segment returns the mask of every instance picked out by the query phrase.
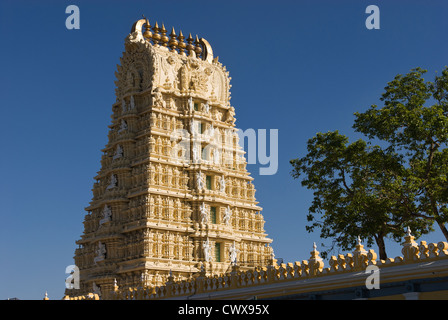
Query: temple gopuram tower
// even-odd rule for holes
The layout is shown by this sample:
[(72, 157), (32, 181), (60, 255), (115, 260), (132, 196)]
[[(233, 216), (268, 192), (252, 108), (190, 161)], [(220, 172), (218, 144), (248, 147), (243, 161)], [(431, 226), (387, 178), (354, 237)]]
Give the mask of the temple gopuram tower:
[(112, 106), (112, 121), (109, 127), (108, 142), (103, 151), (100, 170), (95, 178), (92, 200), (86, 210), (83, 233), (77, 242), (74, 259), (80, 273), (80, 289), (66, 289), (69, 296), (83, 295), (92, 292), (102, 294), (104, 299), (114, 288), (162, 286), (170, 275), (176, 280), (190, 279), (202, 271), (209, 275), (227, 273), (234, 263), (244, 270), (272, 263), (273, 251), (264, 229), (265, 222), (255, 198), (253, 179), (246, 169), (245, 152), (240, 146), (235, 123), (235, 110), (230, 104), (230, 77), (224, 66), (214, 58), (211, 46), (205, 39), (176, 33), (173, 27), (169, 35), (163, 25), (151, 25), (146, 18), (135, 23), (125, 41), (125, 48), (116, 72), (116, 101)]

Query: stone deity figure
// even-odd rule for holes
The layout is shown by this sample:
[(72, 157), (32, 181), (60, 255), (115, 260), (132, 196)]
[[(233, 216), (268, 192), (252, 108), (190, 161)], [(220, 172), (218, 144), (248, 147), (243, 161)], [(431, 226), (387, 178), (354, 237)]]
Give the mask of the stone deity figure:
[(127, 108), (125, 100), (123, 98), (122, 103), (122, 113), (126, 112), (127, 110)]
[(199, 158), (198, 150), (196, 146), (193, 146), (192, 153), (193, 151), (193, 162), (196, 163), (198, 162)]
[(274, 263), (275, 257), (275, 256), (273, 249), (270, 255), (271, 263)]
[(170, 98), (169, 101), (169, 105), (170, 109), (175, 110), (176, 108), (176, 104), (174, 99), (172, 98)]
[(115, 174), (112, 174), (110, 181), (110, 183), (107, 187), (106, 190), (112, 189), (113, 188), (117, 186), (117, 179)]
[(136, 109), (135, 108), (135, 101), (133, 96), (131, 96), (130, 101), (130, 110)]
[(104, 218), (100, 220), (99, 224), (101, 225), (107, 222), (111, 221), (111, 219), (112, 213), (110, 207), (107, 205), (106, 204), (102, 212), (103, 217)]
[(238, 254), (240, 250), (237, 249), (234, 241), (232, 246), (229, 249), (230, 256), (230, 260), (231, 264), (236, 265), (237, 261), (237, 254)]
[(98, 245), (98, 249), (96, 251), (97, 255), (94, 259), (94, 263), (96, 264), (96, 263), (105, 259), (106, 250), (106, 246), (100, 241)]
[(121, 146), (119, 145), (118, 144), (115, 152), (115, 153), (113, 157), (113, 160), (120, 158), (123, 156), (123, 150)]
[(97, 283), (93, 282), (92, 287), (93, 293), (99, 295), (97, 296), (101, 296), (101, 290), (99, 286), (95, 284)]
[(208, 214), (207, 209), (204, 203), (202, 203), (200, 207), (201, 223), (206, 224), (208, 223)]
[(134, 84), (134, 77), (131, 71), (128, 71), (127, 73), (126, 82), (127, 88), (132, 88)]
[(214, 137), (215, 133), (215, 129), (213, 125), (214, 124), (212, 124), (209, 129), (209, 137), (212, 138)]
[(211, 246), (209, 242), (209, 241), (208, 237), (207, 240), (203, 242), (203, 247), (205, 259), (206, 262), (210, 262), (211, 260)]
[(121, 125), (119, 130), (118, 132), (120, 133), (128, 129), (127, 124), (122, 118), (121, 123)]
[(220, 192), (226, 193), (225, 192), (226, 184), (225, 177), (224, 179), (223, 175), (219, 181), (220, 187)]
[(216, 109), (215, 116), (215, 120), (221, 121), (222, 119), (222, 112), (221, 112), (217, 110)]
[(203, 107), (203, 110), (207, 113), (209, 113), (210, 109), (208, 102), (206, 102)]
[(188, 100), (188, 105), (190, 113), (191, 112), (194, 110), (194, 105), (192, 97), (191, 96)]
[(227, 116), (226, 121), (227, 123), (234, 124), (236, 120), (234, 117), (235, 116), (235, 112), (234, 107), (230, 107), (227, 112)]
[(212, 164), (220, 164), (220, 154), (219, 149), (215, 147), (214, 149), (213, 147), (212, 154)]
[(225, 208), (224, 218), (223, 216), (223, 220), (227, 226), (228, 225), (230, 224), (230, 220), (232, 215), (232, 212), (229, 206), (227, 206), (226, 210)]
[(191, 120), (190, 125), (190, 130), (192, 136), (193, 134), (193, 137), (196, 133), (195, 122), (194, 120)]
[(164, 108), (166, 107), (166, 103), (161, 92), (159, 92), (161, 91), (156, 89), (155, 93), (154, 94), (154, 103), (153, 101), (154, 106)]
[(204, 189), (205, 185), (204, 177), (203, 176), (201, 172), (197, 172), (196, 174), (197, 188), (199, 191), (203, 189)]

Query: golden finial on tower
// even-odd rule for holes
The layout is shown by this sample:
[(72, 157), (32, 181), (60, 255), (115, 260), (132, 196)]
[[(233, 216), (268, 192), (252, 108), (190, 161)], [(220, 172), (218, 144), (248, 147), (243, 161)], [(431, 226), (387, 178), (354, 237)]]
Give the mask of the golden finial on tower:
[(166, 47), (169, 40), (168, 36), (166, 35), (167, 31), (165, 28), (163, 22), (162, 24), (162, 28), (160, 30), (161, 34), (161, 38), (162, 46)]
[(185, 37), (183, 35), (181, 29), (177, 38), (178, 40), (178, 44), (179, 52), (181, 55), (185, 55), (184, 51), (186, 47), (186, 45), (184, 41)]
[(172, 51), (174, 52), (176, 50), (178, 43), (177, 39), (176, 38), (177, 36), (175, 32), (174, 27), (172, 27), (172, 30), (170, 34), (171, 39), (170, 40), (168, 44)]
[(188, 44), (186, 45), (186, 49), (189, 55), (191, 55), (193, 51), (194, 53), (193, 39), (191, 35), (191, 32), (186, 40)]
[(143, 34), (144, 38), (148, 40), (151, 40), (152, 35), (151, 30), (151, 25), (150, 25), (148, 20), (143, 14), (143, 18), (146, 20), (145, 25), (145, 32)]
[(196, 56), (199, 57), (202, 51), (202, 49), (200, 45), (200, 42), (197, 35), (196, 34), (195, 41), (195, 48)]
[(159, 33), (160, 29), (157, 22), (155, 22), (155, 24), (153, 28), (154, 33), (153, 33), (152, 37), (154, 44), (154, 45), (158, 45), (158, 44), (161, 39), (161, 35)]

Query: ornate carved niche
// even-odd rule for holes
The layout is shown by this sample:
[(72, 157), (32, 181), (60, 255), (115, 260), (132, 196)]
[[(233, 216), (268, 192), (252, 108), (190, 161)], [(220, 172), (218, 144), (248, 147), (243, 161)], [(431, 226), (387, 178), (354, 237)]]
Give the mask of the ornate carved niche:
[(179, 69), (179, 78), (178, 82), (180, 91), (183, 92), (191, 91), (198, 92), (206, 93), (208, 90), (207, 83), (210, 72), (204, 72), (203, 67), (197, 62), (193, 60), (187, 60), (185, 64)]
[(147, 90), (151, 85), (154, 73), (154, 62), (149, 48), (143, 43), (135, 43), (131, 46), (126, 46), (126, 50), (120, 59), (121, 65), (117, 65), (116, 79), (115, 83), (117, 87), (116, 91), (117, 99), (122, 99), (127, 94), (131, 92), (138, 92)]
[(126, 75), (125, 91), (128, 92), (140, 91), (141, 87), (141, 77), (140, 72), (137, 71), (133, 65), (127, 72)]
[(179, 70), (179, 82), (178, 80), (179, 86), (179, 90), (182, 92), (186, 92), (188, 89), (188, 69), (186, 65), (183, 65)]

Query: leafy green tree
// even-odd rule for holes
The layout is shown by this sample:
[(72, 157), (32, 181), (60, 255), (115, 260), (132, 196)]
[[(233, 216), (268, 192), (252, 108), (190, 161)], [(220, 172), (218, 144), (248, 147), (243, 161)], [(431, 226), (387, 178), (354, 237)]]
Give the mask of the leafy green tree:
[(292, 175), (295, 179), (303, 176), (302, 185), (314, 191), (314, 198), (307, 219), (312, 224), (306, 227), (309, 233), (317, 227), (321, 229), (321, 238), (332, 238), (335, 244), (345, 250), (353, 248), (357, 237), (366, 238), (368, 246), (377, 243), (381, 260), (387, 258), (384, 240), (387, 236), (399, 242), (404, 233), (405, 227), (410, 227), (414, 235), (418, 237), (433, 230), (434, 222), (438, 225), (448, 241), (448, 232), (445, 225), (448, 221), (448, 152), (446, 148), (448, 140), (448, 67), (431, 82), (425, 82), (422, 75), (427, 71), (417, 67), (405, 75), (397, 75), (393, 81), (389, 82), (381, 99), (384, 103), (383, 107), (372, 105), (365, 113), (355, 113), (355, 122), (353, 128), (367, 137), (366, 141), (361, 139), (350, 144), (347, 137), (337, 132), (319, 133), (308, 141), (307, 156), (290, 161), (293, 167)]

